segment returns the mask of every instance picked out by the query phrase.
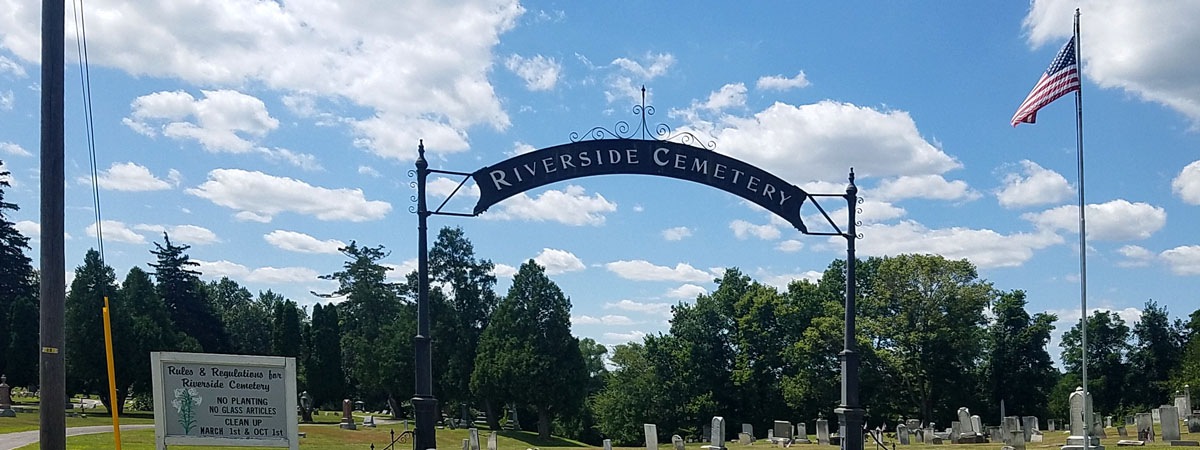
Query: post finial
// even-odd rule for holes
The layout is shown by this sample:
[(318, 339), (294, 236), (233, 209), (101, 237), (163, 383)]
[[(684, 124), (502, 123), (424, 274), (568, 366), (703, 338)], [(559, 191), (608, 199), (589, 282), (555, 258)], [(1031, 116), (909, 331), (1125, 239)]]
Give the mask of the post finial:
[(420, 139), (418, 149), (418, 157), (415, 163), (418, 168), (422, 170), (428, 167), (428, 164), (425, 158), (425, 150), (423, 142), (423, 139)]

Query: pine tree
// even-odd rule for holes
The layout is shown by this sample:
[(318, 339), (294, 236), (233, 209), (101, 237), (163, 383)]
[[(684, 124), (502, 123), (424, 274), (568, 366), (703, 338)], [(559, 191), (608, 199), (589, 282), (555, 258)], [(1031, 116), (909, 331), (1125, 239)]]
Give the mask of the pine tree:
[[(11, 330), (22, 325), (13, 323), (10, 314), (15, 305), (23, 300), (31, 300), (36, 304), (38, 298), (37, 285), (30, 258), (24, 253), (30, 249), (27, 238), (16, 229), (15, 223), (10, 220), (9, 211), (18, 211), (20, 206), (4, 201), (4, 188), (11, 186), (7, 180), (10, 173), (0, 169), (0, 328), (7, 330), (0, 333), (0, 372), (18, 370), (31, 365), (36, 368), (38, 361), (36, 357), (32, 360), (9, 360), (7, 350), (10, 346)], [(25, 352), (16, 352), (23, 356)]]
[(203, 289), (203, 285), (198, 277), (199, 273), (191, 268), (199, 266), (184, 252), (191, 247), (186, 245), (178, 246), (172, 244), (167, 233), (163, 232), (163, 244), (154, 242), (156, 249), (150, 251), (157, 257), (157, 262), (149, 265), (155, 269), (156, 288), (159, 295), (165, 303), (176, 329), (182, 332), (185, 336), (193, 338), (204, 352), (225, 352), (229, 348), (228, 337), (223, 325)]
[(85, 256), (83, 265), (77, 267), (65, 303), (66, 353), (67, 383), (68, 391), (100, 395), (105, 406), (111, 407), (112, 403), (108, 397), (107, 366), (102, 308), (105, 304), (104, 297), (113, 298), (117, 291), (115, 271), (103, 262), (98, 251), (90, 249)]

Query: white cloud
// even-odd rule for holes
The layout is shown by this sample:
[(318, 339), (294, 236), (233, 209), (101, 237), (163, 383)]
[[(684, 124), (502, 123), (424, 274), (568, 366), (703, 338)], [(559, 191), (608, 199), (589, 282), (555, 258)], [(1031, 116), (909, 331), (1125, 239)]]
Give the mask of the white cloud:
[(687, 282), (711, 282), (714, 276), (685, 263), (678, 263), (674, 268), (665, 266), (658, 266), (644, 260), (622, 260), (605, 264), (606, 269), (625, 279), (639, 281), (664, 281)]
[(122, 121), (134, 130), (152, 137), (160, 134), (175, 139), (197, 141), (206, 151), (240, 153), (251, 151), (255, 148), (252, 140), (262, 137), (279, 126), (279, 121), (270, 116), (264, 103), (256, 97), (230, 90), (202, 91), (204, 98), (198, 99), (183, 91), (163, 91), (139, 97), (131, 103), (132, 115)]
[(588, 197), (584, 188), (576, 185), (569, 185), (563, 190), (548, 190), (533, 198), (524, 193), (509, 198), (492, 207), (493, 208), (480, 216), (485, 219), (500, 220), (551, 221), (574, 226), (591, 225), (596, 227), (605, 223), (605, 213), (615, 212), (618, 206), (597, 193)]
[[(437, 177), (430, 181), (427, 181), (426, 190), (427, 194), (435, 197), (444, 198), (449, 196), (453, 193), (457, 196), (462, 196), (472, 198), (479, 198), (479, 189), (470, 178), (466, 178), (466, 183), (460, 187), (459, 181), (444, 177)], [(458, 192), (454, 193), (457, 188)]]
[(697, 296), (708, 293), (706, 288), (693, 284), (687, 283), (678, 287), (668, 290), (665, 296), (669, 298), (689, 300), (695, 299)]
[(534, 151), (538, 149), (530, 144), (518, 141), (514, 143), (514, 146), (512, 150), (506, 153), (509, 157), (529, 153)]
[(336, 239), (320, 240), (310, 235), (294, 231), (280, 230), (275, 230), (263, 236), (267, 242), (276, 247), (283, 250), (301, 253), (328, 254), (339, 254), (339, 248), (346, 246), (344, 242)]
[(784, 240), (779, 243), (776, 248), (783, 252), (792, 253), (800, 251), (804, 246), (803, 242), (798, 240)]
[(13, 109), (15, 101), (15, 97), (14, 93), (10, 90), (0, 91), (0, 110), (6, 111), (10, 111)]
[(671, 313), (672, 303), (662, 303), (638, 302), (626, 299), (613, 303), (606, 303), (604, 306), (605, 309), (617, 309), (634, 312), (642, 314), (648, 314), (669, 317)]
[(1200, 246), (1193, 245), (1191, 246), (1182, 246), (1167, 250), (1161, 253), (1160, 256), (1166, 263), (1171, 268), (1172, 272), (1178, 275), (1200, 275)]
[(98, 235), (97, 229), (99, 228), (104, 240), (106, 241), (127, 243), (134, 244), (142, 244), (146, 243), (145, 237), (132, 230), (123, 222), (111, 220), (102, 220), (99, 227), (94, 223), (88, 226), (85, 231), (88, 236), (95, 237)]
[(1068, 199), (1076, 192), (1068, 181), (1059, 173), (1044, 168), (1032, 161), (1023, 160), (1019, 163), (1022, 167), (1021, 173), (1009, 173), (1004, 176), (1003, 185), (996, 193), (1000, 205), (1006, 208), (1015, 208), (1059, 203)]
[(525, 58), (518, 54), (512, 54), (505, 61), (505, 67), (523, 79), (528, 90), (533, 91), (544, 91), (553, 90), (562, 72), (562, 64), (557, 60), (540, 55), (529, 58)]
[(495, 263), (491, 274), (499, 278), (509, 278), (515, 275), (518, 269), (515, 267), (507, 264)]
[(1059, 46), (1072, 35), (1072, 17), (1076, 8), (1082, 9), (1085, 23), (1085, 45), (1081, 46), (1085, 75), (1104, 88), (1119, 88), (1144, 100), (1161, 104), (1177, 111), (1191, 120), (1194, 125), (1200, 124), (1200, 74), (1196, 71), (1192, 59), (1179, 56), (1194, 54), (1195, 43), (1200, 41), (1200, 28), (1194, 26), (1195, 18), (1200, 16), (1200, 2), (1171, 2), (1164, 4), (1140, 2), (1115, 2), (1099, 0), (1038, 0), (1033, 2), (1023, 24), (1029, 33), (1029, 41), (1034, 46), (1050, 45)]
[(689, 107), (682, 109), (674, 109), (670, 111), (670, 117), (680, 117), (689, 122), (699, 121), (701, 117), (705, 117), (709, 114), (718, 114), (728, 109), (740, 109), (745, 107), (747, 88), (741, 83), (723, 85), (719, 90), (712, 92), (704, 102), (693, 100)]
[(757, 270), (756, 278), (765, 284), (776, 288), (780, 290), (786, 290), (791, 282), (798, 280), (808, 280), (812, 282), (816, 282), (823, 276), (823, 272), (812, 271), (808, 271), (796, 273), (787, 273), (777, 274), (768, 272), (763, 269)]
[(659, 54), (647, 54), (640, 61), (624, 58), (618, 58), (612, 61), (612, 65), (620, 69), (618, 73), (611, 75), (607, 80), (607, 87), (605, 93), (606, 99), (610, 104), (624, 98), (632, 104), (640, 104), (642, 100), (642, 83), (646, 83), (660, 76), (665, 75), (676, 60), (673, 55), (666, 53)]
[(1116, 251), (1126, 258), (1126, 259), (1117, 263), (1120, 267), (1135, 267), (1146, 266), (1156, 258), (1156, 255), (1148, 249), (1138, 246), (1132, 245), (1126, 245), (1121, 247)]
[(265, 155), (271, 160), (282, 161), (307, 171), (319, 171), (324, 169), (317, 160), (316, 156), (311, 154), (295, 152), (284, 148), (275, 148), (257, 147), (256, 150)]
[(197, 187), (187, 189), (186, 193), (209, 200), (215, 204), (240, 211), (237, 218), (268, 222), (281, 211), (309, 215), (324, 221), (347, 221), (358, 222), (381, 219), (392, 209), (388, 202), (366, 200), (361, 189), (331, 189), (313, 186), (295, 179), (268, 175), (261, 172), (236, 169), (216, 169), (209, 172), (207, 181)]
[(26, 75), (24, 68), (19, 64), (12, 60), (0, 54), (0, 74), (9, 73), (18, 78), (24, 78)]
[(0, 151), (11, 155), (28, 157), (33, 155), (30, 152), (18, 144), (13, 143), (9, 142), (0, 142)]
[(26, 220), (15, 222), (14, 227), (20, 233), (31, 240), (39, 240), (41, 231), (39, 223)]
[(1191, 163), (1184, 167), (1176, 178), (1172, 182), (1173, 192), (1181, 198), (1185, 202), (1192, 205), (1200, 205), (1200, 160)]
[(278, 268), (269, 266), (251, 269), (246, 266), (226, 260), (212, 261), (192, 260), (198, 264), (197, 269), (201, 274), (201, 278), (209, 280), (215, 280), (225, 277), (236, 280), (246, 282), (277, 285), (283, 285), (305, 283), (314, 283), (319, 281), (319, 274), (315, 270), (301, 267), (288, 267)]
[[(992, 230), (955, 227), (943, 229), (930, 229), (910, 219), (891, 225), (868, 225), (858, 229), (865, 237), (857, 242), (860, 255), (884, 256), (908, 253), (935, 254), (951, 259), (968, 259), (979, 268), (1014, 267), (1022, 265), (1033, 256), (1033, 251), (1062, 243), (1063, 238), (1047, 230), (1035, 234), (1022, 233), (1003, 235)], [(840, 246), (845, 244), (843, 238), (832, 238), (830, 242)]]
[[(129, 192), (137, 192), (163, 190), (170, 189), (173, 185), (156, 177), (145, 167), (132, 162), (125, 163), (113, 163), (111, 167), (99, 173), (96, 182), (102, 189)], [(81, 184), (91, 185), (91, 178), (81, 177), (76, 180)]]
[(789, 78), (782, 75), (768, 76), (760, 77), (756, 83), (756, 88), (760, 90), (773, 90), (784, 91), (799, 88), (807, 87), (811, 84), (807, 79), (804, 71), (800, 71), (796, 76)]
[(167, 232), (173, 241), (193, 245), (202, 245), (221, 242), (214, 232), (206, 228), (193, 225), (186, 225), (168, 226), (152, 224), (136, 224), (131, 229), (143, 232), (150, 232), (157, 236)]
[(366, 175), (375, 178), (379, 178), (381, 175), (377, 170), (371, 167), (367, 166), (358, 166), (357, 172), (361, 175)]
[(534, 261), (545, 269), (547, 275), (556, 275), (564, 273), (584, 270), (586, 268), (582, 261), (572, 253), (564, 250), (543, 248), (542, 252), (533, 258)]
[(600, 317), (596, 317), (587, 315), (581, 315), (577, 316), (572, 316), (570, 320), (572, 325), (612, 325), (619, 326), (636, 324), (633, 320), (626, 316), (620, 315), (605, 315)]
[[(106, 32), (87, 36), (94, 66), (114, 67), (135, 76), (180, 80), (196, 86), (261, 86), (265, 89), (351, 103), (367, 110), (370, 117), (383, 117), (387, 125), (360, 127), (359, 119), (348, 120), (364, 146), (382, 156), (413, 160), (418, 136), (439, 151), (453, 151), (452, 147), (411, 125), (424, 120), (450, 130), (453, 137), (478, 124), (503, 129), (510, 123), (489, 80), (495, 58), (493, 52), (502, 34), (513, 28), (525, 10), (514, 0), (408, 3), (263, 2), (250, 0), (229, 0), (216, 2), (169, 3), (101, 2), (91, 7), (88, 23)], [(4, 46), (19, 58), (37, 63), (40, 56), (40, 21), (35, 8), (19, 8), (17, 13), (0, 15), (0, 30), (5, 30)], [(73, 29), (68, 27), (68, 42), (74, 40)], [(390, 146), (399, 141), (404, 147)]]
[(733, 232), (736, 238), (740, 240), (744, 240), (753, 237), (763, 240), (771, 240), (778, 239), (781, 235), (780, 230), (775, 226), (770, 224), (756, 225), (746, 221), (738, 219), (730, 223), (729, 227)]
[(878, 199), (886, 201), (895, 201), (912, 198), (943, 200), (955, 200), (968, 201), (978, 199), (982, 195), (969, 187), (966, 182), (960, 180), (950, 181), (937, 174), (927, 174), (914, 176), (903, 176), (882, 180), (876, 188), (871, 190), (869, 196), (878, 196)]
[(406, 282), (408, 274), (412, 273), (418, 270), (418, 262), (416, 258), (412, 258), (402, 262), (401, 264), (385, 263), (381, 265), (390, 269), (387, 274), (387, 281), (392, 282)]
[(683, 226), (665, 229), (661, 233), (664, 239), (670, 241), (679, 241), (684, 239), (693, 235), (692, 229)]
[(642, 343), (647, 333), (635, 330), (628, 333), (623, 333), (607, 332), (603, 334), (604, 343), (611, 345), (623, 344), (633, 342)]
[[(844, 182), (851, 167), (862, 177), (914, 176), (943, 173), (961, 167), (960, 163), (921, 137), (913, 120), (907, 112), (895, 110), (881, 110), (831, 101), (798, 106), (777, 103), (750, 117), (725, 116), (716, 125), (692, 124), (701, 128), (697, 133), (710, 133), (720, 145), (716, 150), (760, 167), (772, 167), (772, 172), (784, 179), (799, 185), (812, 181)], [(838, 191), (845, 191), (844, 183)]]
[[(1118, 241), (1146, 239), (1163, 227), (1166, 221), (1166, 213), (1163, 208), (1140, 202), (1134, 203), (1121, 199), (1101, 204), (1088, 204), (1086, 212), (1087, 238), (1105, 241)], [(1053, 230), (1064, 230), (1069, 232), (1078, 233), (1078, 207), (1074, 205), (1065, 205), (1037, 213), (1024, 213), (1021, 217), (1044, 229)]]

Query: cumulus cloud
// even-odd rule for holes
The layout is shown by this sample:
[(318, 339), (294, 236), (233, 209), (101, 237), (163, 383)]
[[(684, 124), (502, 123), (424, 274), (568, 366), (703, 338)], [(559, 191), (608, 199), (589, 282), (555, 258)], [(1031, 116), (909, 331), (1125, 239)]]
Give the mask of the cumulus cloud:
[(791, 239), (782, 241), (777, 245), (776, 249), (783, 252), (790, 253), (797, 252), (803, 249), (804, 245), (802, 241)]
[(605, 268), (623, 278), (638, 281), (664, 281), (687, 282), (710, 282), (714, 278), (712, 274), (705, 272), (685, 263), (678, 263), (675, 267), (659, 266), (644, 260), (622, 260), (605, 264)]
[(1132, 245), (1124, 245), (1117, 250), (1125, 259), (1116, 263), (1122, 267), (1139, 267), (1148, 265), (1157, 257), (1153, 252), (1143, 247)]
[[(170, 189), (173, 185), (156, 177), (145, 167), (132, 162), (113, 163), (109, 169), (104, 170), (99, 173), (96, 182), (100, 188), (108, 190), (131, 192), (153, 191)], [(92, 181), (89, 177), (79, 177), (77, 183), (90, 185)]]
[(136, 98), (131, 104), (132, 114), (122, 121), (133, 130), (151, 137), (161, 135), (175, 139), (197, 141), (206, 151), (240, 153), (254, 150), (254, 144), (250, 139), (260, 138), (278, 127), (279, 122), (267, 112), (265, 104), (256, 97), (231, 90), (204, 91), (201, 100), (184, 91), (162, 91)]
[(146, 240), (144, 236), (132, 230), (123, 222), (111, 220), (102, 220), (99, 224), (95, 223), (91, 224), (84, 230), (88, 237), (96, 237), (101, 234), (103, 240), (111, 242), (117, 242), (133, 244), (145, 244)]
[(212, 261), (192, 260), (198, 264), (197, 270), (201, 273), (201, 279), (216, 280), (224, 277), (245, 282), (276, 285), (282, 285), (304, 283), (313, 283), (318, 281), (319, 273), (312, 269), (301, 267), (285, 267), (279, 268), (267, 266), (251, 269), (244, 265), (224, 260)]
[(626, 58), (618, 58), (612, 61), (612, 65), (619, 69), (616, 73), (608, 77), (605, 93), (606, 100), (611, 103), (624, 99), (633, 104), (640, 104), (642, 100), (642, 84), (668, 73), (669, 69), (677, 61), (673, 54), (666, 53), (648, 54), (638, 60)]
[(766, 76), (759, 78), (756, 83), (756, 88), (760, 90), (773, 90), (784, 91), (794, 89), (807, 87), (811, 84), (807, 79), (804, 71), (800, 71), (797, 75), (789, 78), (782, 75)]
[(753, 237), (763, 240), (771, 240), (778, 239), (781, 235), (780, 230), (775, 226), (771, 224), (757, 225), (740, 219), (731, 222), (729, 226), (737, 239), (744, 240)]
[(668, 290), (665, 295), (668, 298), (688, 300), (695, 299), (697, 296), (708, 293), (706, 288), (690, 283), (686, 283), (678, 287)]
[[(818, 103), (796, 106), (779, 102), (749, 117), (725, 116), (714, 124), (694, 123), (698, 133), (710, 133), (720, 145), (716, 150), (760, 167), (772, 167), (775, 174), (798, 185), (812, 181), (843, 182), (851, 166), (860, 177), (891, 177), (939, 174), (962, 167), (959, 162), (922, 138), (912, 118), (906, 111), (882, 110), (826, 100)], [(845, 191), (844, 183), (838, 191)]]
[(557, 60), (540, 55), (528, 58), (522, 56), (518, 54), (512, 54), (505, 61), (505, 67), (517, 75), (525, 81), (526, 88), (532, 91), (544, 91), (553, 90), (557, 83), (562, 71), (562, 64)]
[(150, 224), (138, 224), (133, 226), (134, 230), (153, 233), (155, 235), (160, 235), (165, 232), (170, 236), (172, 240), (177, 242), (194, 245), (202, 245), (216, 243), (221, 241), (215, 233), (206, 228), (194, 225), (180, 225), (170, 226)]
[[(1086, 214), (1087, 238), (1105, 241), (1121, 241), (1146, 239), (1162, 228), (1166, 221), (1166, 213), (1163, 208), (1140, 202), (1134, 203), (1121, 199), (1101, 204), (1088, 204)], [(1078, 205), (1065, 205), (1037, 213), (1025, 213), (1020, 217), (1035, 224), (1040, 228), (1078, 233)]]
[(671, 312), (672, 303), (639, 302), (625, 299), (614, 303), (606, 303), (603, 307), (606, 309), (617, 309), (639, 313), (669, 317)]
[(995, 192), (1000, 205), (1006, 208), (1016, 208), (1059, 203), (1072, 197), (1075, 191), (1069, 182), (1060, 174), (1052, 170), (1046, 169), (1031, 160), (1021, 160), (1021, 173), (1007, 173), (1003, 179), (1003, 186)]
[[(444, 152), (465, 150), (464, 130), (479, 124), (503, 130), (510, 123), (488, 79), (494, 60), (493, 50), (502, 34), (513, 28), (525, 10), (515, 0), (471, 0), (460, 2), (395, 3), (264, 2), (252, 0), (224, 0), (192, 3), (99, 1), (90, 4), (89, 26), (106, 31), (87, 36), (93, 65), (112, 67), (135, 76), (178, 79), (196, 86), (260, 86), (265, 89), (351, 103), (367, 110), (367, 117), (345, 118), (361, 145), (378, 155), (412, 161), (418, 137), (424, 137), (431, 148)], [(0, 16), (0, 29), (5, 30), (4, 46), (19, 58), (36, 63), (40, 57), (40, 19), (37, 8), (17, 3), (13, 12)], [(421, 132), (434, 127), (447, 131), (437, 135)], [(68, 26), (68, 42), (76, 37)], [(363, 125), (379, 118), (381, 123)]]
[(294, 231), (280, 230), (275, 230), (262, 237), (271, 245), (283, 250), (301, 253), (324, 254), (335, 254), (339, 253), (339, 248), (347, 246), (344, 242), (336, 239), (320, 240), (310, 235)]
[(579, 315), (577, 316), (572, 316), (570, 320), (572, 325), (630, 325), (637, 324), (633, 320), (626, 316), (622, 315), (605, 315), (600, 317), (596, 317), (587, 315)]
[(1189, 246), (1181, 246), (1164, 251), (1159, 255), (1176, 275), (1200, 275), (1200, 246), (1193, 245)]
[(217, 169), (209, 172), (207, 181), (196, 187), (187, 189), (187, 193), (238, 211), (237, 219), (268, 222), (278, 213), (289, 212), (313, 216), (322, 221), (344, 221), (359, 222), (380, 219), (392, 209), (388, 202), (367, 200), (361, 189), (331, 189), (314, 186), (292, 178), (271, 176), (261, 172), (236, 169)]
[[(860, 254), (875, 256), (887, 256), (908, 253), (932, 253), (951, 259), (968, 259), (979, 268), (1014, 267), (1022, 265), (1033, 256), (1033, 251), (1065, 242), (1062, 237), (1045, 230), (1035, 233), (1019, 233), (1004, 235), (991, 230), (956, 227), (941, 229), (930, 229), (914, 221), (907, 220), (894, 224), (884, 224), (868, 225), (858, 229), (866, 238), (857, 242)], [(844, 239), (834, 238), (830, 242), (844, 246)]]
[(1172, 188), (1174, 193), (1187, 203), (1193, 205), (1200, 205), (1200, 161), (1194, 161), (1183, 168), (1180, 173), (1172, 182)]
[(7, 154), (18, 156), (23, 156), (28, 157), (33, 155), (31, 153), (18, 144), (13, 143), (9, 142), (0, 142), (0, 151), (1, 151)]
[(666, 241), (679, 241), (684, 239), (693, 235), (692, 229), (684, 226), (674, 227), (663, 230), (661, 234)]
[(32, 240), (39, 240), (41, 229), (39, 223), (26, 220), (15, 222), (14, 227), (22, 235)]
[(954, 201), (968, 201), (978, 199), (982, 195), (970, 188), (966, 182), (960, 180), (948, 181), (943, 176), (936, 174), (928, 174), (913, 176), (903, 176), (882, 180), (876, 188), (871, 190), (871, 194), (880, 200), (889, 201), (895, 201), (912, 198)]
[(550, 221), (575, 226), (589, 225), (594, 226), (604, 225), (606, 218), (605, 214), (616, 211), (618, 205), (609, 201), (598, 193), (589, 196), (584, 188), (576, 185), (569, 185), (563, 190), (546, 190), (535, 198), (522, 193), (507, 199), (494, 206), (488, 211), (480, 216), (485, 219), (498, 220)]
[(1035, 0), (1024, 22), (1032, 46), (1059, 45), (1071, 36), (1072, 17), (1076, 8), (1082, 9), (1086, 23), (1086, 45), (1081, 46), (1085, 77), (1105, 88), (1117, 88), (1150, 102), (1159, 103), (1184, 115), (1195, 125), (1200, 124), (1200, 74), (1195, 69), (1192, 59), (1179, 56), (1194, 54), (1195, 43), (1200, 42), (1200, 28), (1194, 26), (1194, 19), (1200, 16), (1200, 2), (1173, 2), (1166, 4), (1138, 2), (1114, 2), (1099, 0)]
[(533, 260), (545, 269), (547, 275), (556, 275), (564, 273), (584, 270), (585, 266), (581, 260), (571, 252), (563, 250), (557, 249), (544, 248)]
[(507, 278), (511, 277), (515, 275), (518, 269), (515, 267), (507, 264), (495, 263), (493, 269), (491, 273), (498, 278)]

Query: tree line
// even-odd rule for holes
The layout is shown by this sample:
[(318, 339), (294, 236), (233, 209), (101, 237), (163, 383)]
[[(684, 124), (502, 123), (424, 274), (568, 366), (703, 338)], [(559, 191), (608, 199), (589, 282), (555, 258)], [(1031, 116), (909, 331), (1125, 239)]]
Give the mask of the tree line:
[[(832, 416), (839, 399), (846, 262), (835, 259), (817, 281), (795, 280), (784, 291), (758, 282), (734, 268), (723, 272), (714, 291), (672, 306), (668, 330), (611, 349), (570, 332), (571, 300), (532, 259), (521, 265), (505, 295), (496, 294), (493, 262), (479, 258), (461, 228), (443, 228), (429, 252), (434, 394), (447, 418), (481, 411), (495, 429), (515, 406), (523, 429), (579, 439), (596, 445), (605, 437), (622, 446), (641, 443), (642, 423), (656, 423), (662, 432), (695, 437), (714, 414), (734, 423), (770, 424), (773, 420), (808, 421)], [(118, 386), (116, 408), (123, 408), (128, 397), (140, 408), (150, 407), (149, 351), (191, 351), (297, 357), (299, 386), (322, 408), (338, 408), (345, 397), (403, 416), (410, 414), (414, 386), (413, 337), (416, 333), (416, 273), (399, 283), (389, 282), (385, 247), (350, 244), (340, 249), (345, 259), (340, 270), (320, 277), (337, 283), (337, 290), (312, 294), (331, 301), (306, 308), (270, 290), (255, 295), (230, 279), (202, 282), (185, 245), (176, 245), (166, 233), (155, 243), (147, 269), (132, 267), (121, 281), (94, 250), (86, 254), (67, 293), (67, 380), (72, 393), (96, 394), (109, 406), (100, 309), (107, 296), (112, 307)], [(1002, 403), (1007, 415), (1067, 418), (1067, 395), (1078, 385), (1081, 362), (1079, 324), (1064, 333), (1060, 357), (1066, 373), (1056, 367), (1047, 348), (1057, 317), (1044, 313), (1029, 314), (1024, 291), (996, 289), (970, 262), (931, 255), (900, 255), (858, 260), (856, 348), (861, 356), (861, 397), (871, 427), (911, 418), (946, 425), (961, 405), (986, 418), (999, 418)], [(1149, 300), (1132, 328), (1113, 312), (1099, 311), (1087, 317), (1089, 385), (1098, 414), (1124, 415), (1169, 402), (1171, 394), (1186, 384), (1200, 389), (1200, 309), (1174, 322), (1164, 308)], [(0, 188), (0, 326), (0, 368), (16, 387), (37, 383), (37, 277), (26, 254), (29, 242), (13, 226)]]

